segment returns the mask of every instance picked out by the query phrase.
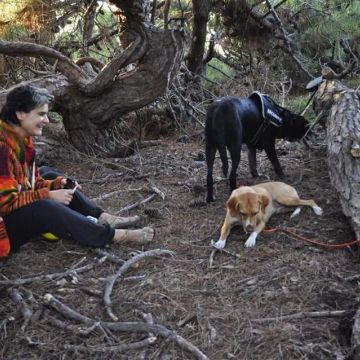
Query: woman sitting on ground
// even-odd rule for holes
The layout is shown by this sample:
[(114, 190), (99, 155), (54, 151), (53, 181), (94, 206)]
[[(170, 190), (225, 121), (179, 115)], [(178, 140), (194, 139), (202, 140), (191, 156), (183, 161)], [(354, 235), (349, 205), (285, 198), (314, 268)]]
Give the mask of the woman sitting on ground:
[(81, 191), (79, 186), (75, 191), (68, 189), (70, 181), (65, 177), (58, 176), (52, 180), (45, 180), (40, 174), (35, 162), (35, 150), (33, 145), (32, 136), (40, 136), (45, 125), (49, 123), (48, 116), (48, 106), (53, 98), (46, 89), (42, 89), (29, 85), (18, 85), (8, 93), (5, 104), (0, 113), (0, 213), (9, 239), (0, 239), (8, 242), (0, 244), (0, 256), (6, 256), (10, 249), (14, 252), (22, 245), (32, 239), (40, 237), (43, 233), (50, 233), (59, 238), (73, 240), (82, 245), (97, 247), (102, 247), (112, 243), (122, 243), (129, 241), (138, 244), (144, 244), (150, 242), (154, 236), (154, 230), (149, 227), (132, 230), (125, 230), (120, 228), (133, 225), (140, 220), (138, 216), (127, 218), (117, 217), (109, 214), (91, 202)]

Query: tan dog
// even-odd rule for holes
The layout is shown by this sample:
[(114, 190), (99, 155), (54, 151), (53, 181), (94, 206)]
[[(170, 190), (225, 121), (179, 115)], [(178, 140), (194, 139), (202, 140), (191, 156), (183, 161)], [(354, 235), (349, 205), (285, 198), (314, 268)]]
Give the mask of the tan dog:
[(225, 220), (221, 229), (220, 239), (213, 245), (217, 248), (224, 248), (231, 229), (235, 225), (240, 223), (243, 227), (244, 231), (251, 234), (245, 243), (245, 247), (251, 247), (255, 246), (257, 235), (265, 228), (265, 224), (273, 214), (291, 210), (296, 208), (291, 217), (298, 215), (301, 209), (300, 206), (310, 206), (317, 216), (322, 214), (322, 209), (312, 200), (304, 200), (300, 199), (295, 189), (289, 185), (282, 182), (268, 182), (250, 186), (242, 186), (234, 190), (227, 202), (227, 210)]

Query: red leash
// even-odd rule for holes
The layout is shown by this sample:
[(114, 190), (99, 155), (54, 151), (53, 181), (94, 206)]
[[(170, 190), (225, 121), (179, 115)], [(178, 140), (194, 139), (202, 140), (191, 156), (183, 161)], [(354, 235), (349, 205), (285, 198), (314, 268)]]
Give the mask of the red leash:
[(316, 241), (309, 239), (290, 230), (286, 228), (271, 228), (269, 229), (265, 229), (262, 231), (266, 232), (270, 232), (268, 233), (279, 231), (284, 233), (297, 240), (301, 240), (309, 243), (315, 245), (327, 248), (335, 249), (339, 249), (347, 247), (355, 244), (360, 243), (360, 239), (354, 240), (350, 242), (339, 244), (329, 244)]

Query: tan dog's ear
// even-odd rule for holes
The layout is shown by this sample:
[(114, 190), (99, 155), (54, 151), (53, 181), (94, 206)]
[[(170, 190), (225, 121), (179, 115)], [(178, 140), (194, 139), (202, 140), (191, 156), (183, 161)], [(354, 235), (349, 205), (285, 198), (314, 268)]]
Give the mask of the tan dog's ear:
[(265, 212), (265, 208), (267, 207), (269, 203), (269, 199), (266, 195), (262, 195), (261, 198), (261, 207), (263, 212)]
[(232, 217), (236, 217), (238, 214), (237, 207), (238, 209), (238, 199), (235, 197), (231, 197), (227, 202), (226, 204), (229, 210), (230, 214)]

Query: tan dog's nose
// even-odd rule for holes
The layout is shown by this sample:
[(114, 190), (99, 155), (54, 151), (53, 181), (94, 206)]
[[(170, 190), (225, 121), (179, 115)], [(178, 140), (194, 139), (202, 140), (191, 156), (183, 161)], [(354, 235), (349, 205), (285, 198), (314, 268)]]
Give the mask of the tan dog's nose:
[(245, 231), (249, 233), (254, 231), (254, 227), (250, 224), (248, 224), (245, 229)]

